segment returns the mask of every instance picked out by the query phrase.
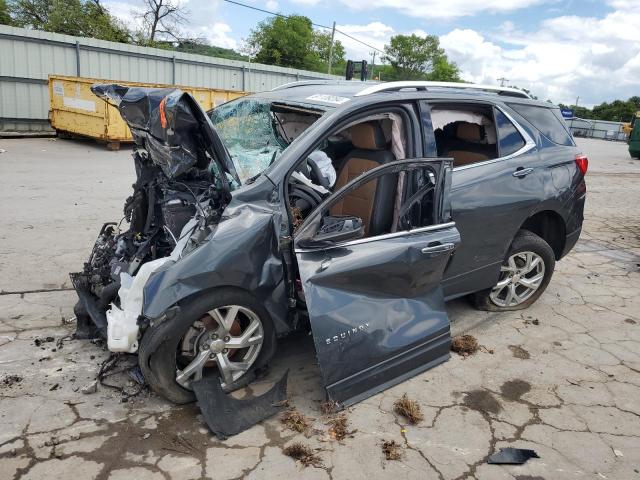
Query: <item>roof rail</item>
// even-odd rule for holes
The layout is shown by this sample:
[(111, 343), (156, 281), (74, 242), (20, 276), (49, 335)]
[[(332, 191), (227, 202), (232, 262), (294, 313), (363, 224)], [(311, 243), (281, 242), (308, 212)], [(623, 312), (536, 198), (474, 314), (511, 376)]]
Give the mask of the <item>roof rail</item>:
[(419, 90), (429, 91), (431, 89), (445, 89), (447, 88), (465, 90), (477, 90), (511, 96), (531, 99), (530, 95), (523, 91), (515, 88), (466, 83), (446, 82), (420, 81), (397, 81), (393, 82), (380, 83), (366, 88), (354, 95), (357, 96), (363, 96), (381, 92), (392, 91), (398, 91), (402, 89), (407, 89), (412, 88)]
[(372, 84), (377, 84), (377, 82), (357, 82), (344, 80), (322, 79), (317, 79), (315, 80), (309, 80), (295, 81), (283, 84), (271, 89), (271, 91), (275, 91), (299, 87), (317, 85), (353, 85), (357, 83)]

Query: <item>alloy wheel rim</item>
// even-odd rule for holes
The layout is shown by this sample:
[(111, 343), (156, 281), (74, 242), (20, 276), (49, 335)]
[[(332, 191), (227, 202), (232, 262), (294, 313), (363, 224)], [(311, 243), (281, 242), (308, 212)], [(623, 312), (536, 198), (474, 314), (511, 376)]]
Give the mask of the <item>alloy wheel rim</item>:
[(202, 378), (206, 369), (217, 368), (221, 381), (221, 386), (225, 388), (247, 373), (259, 355), (264, 337), (264, 332), (262, 324), (258, 315), (248, 308), (237, 305), (229, 305), (215, 308), (209, 311), (200, 319), (194, 322), (179, 344), (177, 355), (186, 365), (181, 368), (177, 358), (176, 382), (187, 389), (191, 389), (192, 382)]
[(516, 253), (510, 256), (501, 268), (500, 278), (496, 285), (491, 289), (490, 298), (493, 303), (500, 307), (512, 307), (517, 306), (523, 303), (533, 296), (543, 282), (545, 274), (545, 266), (544, 261), (541, 256), (534, 252), (528, 251)]

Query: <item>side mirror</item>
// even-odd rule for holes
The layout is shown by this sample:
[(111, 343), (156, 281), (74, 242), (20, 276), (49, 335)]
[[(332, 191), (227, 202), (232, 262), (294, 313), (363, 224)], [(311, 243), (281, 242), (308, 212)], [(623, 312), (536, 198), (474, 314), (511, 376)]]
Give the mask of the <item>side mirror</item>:
[(364, 227), (361, 218), (354, 216), (325, 216), (322, 220), (322, 224), (315, 236), (308, 240), (308, 244), (315, 246), (320, 246), (324, 244), (329, 244), (362, 238), (364, 235)]

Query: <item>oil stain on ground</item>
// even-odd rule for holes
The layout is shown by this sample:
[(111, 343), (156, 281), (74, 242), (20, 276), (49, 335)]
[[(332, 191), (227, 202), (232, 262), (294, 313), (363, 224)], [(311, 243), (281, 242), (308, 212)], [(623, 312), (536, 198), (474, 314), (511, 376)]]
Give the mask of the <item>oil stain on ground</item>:
[(531, 390), (531, 386), (528, 382), (518, 379), (510, 380), (504, 383), (501, 387), (501, 393), (504, 398), (511, 401), (519, 401), (522, 396)]
[(487, 412), (495, 414), (499, 413), (502, 409), (501, 405), (495, 397), (489, 392), (485, 390), (475, 390), (468, 392), (466, 392), (463, 401), (463, 405), (471, 409), (481, 412)]
[(509, 348), (515, 358), (524, 359), (530, 359), (531, 357), (528, 351), (518, 345), (509, 345)]

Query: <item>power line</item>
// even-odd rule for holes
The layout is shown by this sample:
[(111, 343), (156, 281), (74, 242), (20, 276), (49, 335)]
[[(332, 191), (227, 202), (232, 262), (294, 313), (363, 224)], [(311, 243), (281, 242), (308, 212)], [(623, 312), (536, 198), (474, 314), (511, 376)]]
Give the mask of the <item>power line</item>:
[[(223, 0), (226, 2), (253, 10), (268, 14), (274, 16), (285, 18), (289, 18), (291, 16), (275, 12), (273, 12), (250, 5), (245, 4), (232, 0)], [(384, 54), (384, 51), (365, 42), (336, 28), (335, 32), (339, 33), (359, 43), (379, 52)], [(332, 30), (334, 27), (327, 26), (313, 22), (311, 22), (312, 25), (321, 28)]]

